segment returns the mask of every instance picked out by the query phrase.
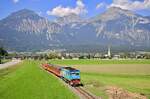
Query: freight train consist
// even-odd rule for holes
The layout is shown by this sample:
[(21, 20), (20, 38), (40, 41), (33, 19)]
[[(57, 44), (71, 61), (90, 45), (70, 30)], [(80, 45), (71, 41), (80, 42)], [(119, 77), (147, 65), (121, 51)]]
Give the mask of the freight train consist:
[(80, 81), (80, 70), (74, 69), (76, 68), (68, 67), (64, 67), (58, 66), (51, 64), (44, 64), (42, 65), (44, 69), (52, 73), (58, 77), (62, 79), (67, 83), (72, 86), (82, 86), (81, 82)]

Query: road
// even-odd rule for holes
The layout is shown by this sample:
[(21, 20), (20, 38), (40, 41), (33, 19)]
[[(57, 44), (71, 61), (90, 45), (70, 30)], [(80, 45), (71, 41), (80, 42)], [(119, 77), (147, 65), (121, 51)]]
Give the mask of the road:
[(17, 64), (21, 62), (21, 60), (12, 60), (12, 61), (2, 64), (0, 64), (0, 69), (3, 69)]

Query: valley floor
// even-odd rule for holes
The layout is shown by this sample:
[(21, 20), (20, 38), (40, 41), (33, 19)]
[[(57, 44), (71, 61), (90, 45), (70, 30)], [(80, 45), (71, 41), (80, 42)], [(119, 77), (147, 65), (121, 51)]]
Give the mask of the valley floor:
[[(102, 97), (102, 99), (106, 99), (110, 98), (117, 99), (123, 99), (123, 97), (129, 97), (129, 99), (144, 99), (147, 97), (150, 99), (150, 64), (149, 60), (94, 60), (50, 60), (51, 63), (58, 64), (62, 66), (71, 66), (76, 68), (80, 70), (81, 72), (81, 80), (87, 90), (96, 95)], [(69, 89), (56, 78), (43, 70), (40, 67), (41, 62), (40, 61), (26, 60), (17, 65), (13, 66), (12, 67), (0, 70), (0, 99), (78, 99), (78, 97)]]

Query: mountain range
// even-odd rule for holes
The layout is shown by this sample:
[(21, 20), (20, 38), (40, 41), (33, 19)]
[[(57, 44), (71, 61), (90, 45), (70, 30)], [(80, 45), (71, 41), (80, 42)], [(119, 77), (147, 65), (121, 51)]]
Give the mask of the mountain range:
[(81, 17), (74, 14), (62, 17), (59, 17), (52, 21), (40, 16), (32, 10), (24, 9), (18, 11), (10, 14), (10, 15), (0, 21), (0, 44), (10, 50), (23, 51), (32, 51), (48, 49), (65, 49), (74, 50), (78, 49), (82, 50), (86, 48), (86, 50), (90, 50), (98, 47), (103, 49), (104, 46), (111, 45), (112, 47), (116, 47), (116, 50), (122, 49), (126, 48), (130, 50), (141, 50), (150, 49), (150, 17), (148, 16), (144, 17), (146, 16), (139, 15), (131, 11), (115, 7), (112, 7), (103, 13), (91, 18), (86, 19)]

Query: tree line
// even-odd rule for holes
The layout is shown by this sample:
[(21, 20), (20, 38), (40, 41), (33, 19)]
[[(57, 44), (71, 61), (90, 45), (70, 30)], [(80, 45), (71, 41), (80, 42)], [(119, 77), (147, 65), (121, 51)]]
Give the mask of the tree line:
[(2, 63), (2, 59), (9, 54), (8, 53), (3, 47), (0, 47), (0, 65)]

